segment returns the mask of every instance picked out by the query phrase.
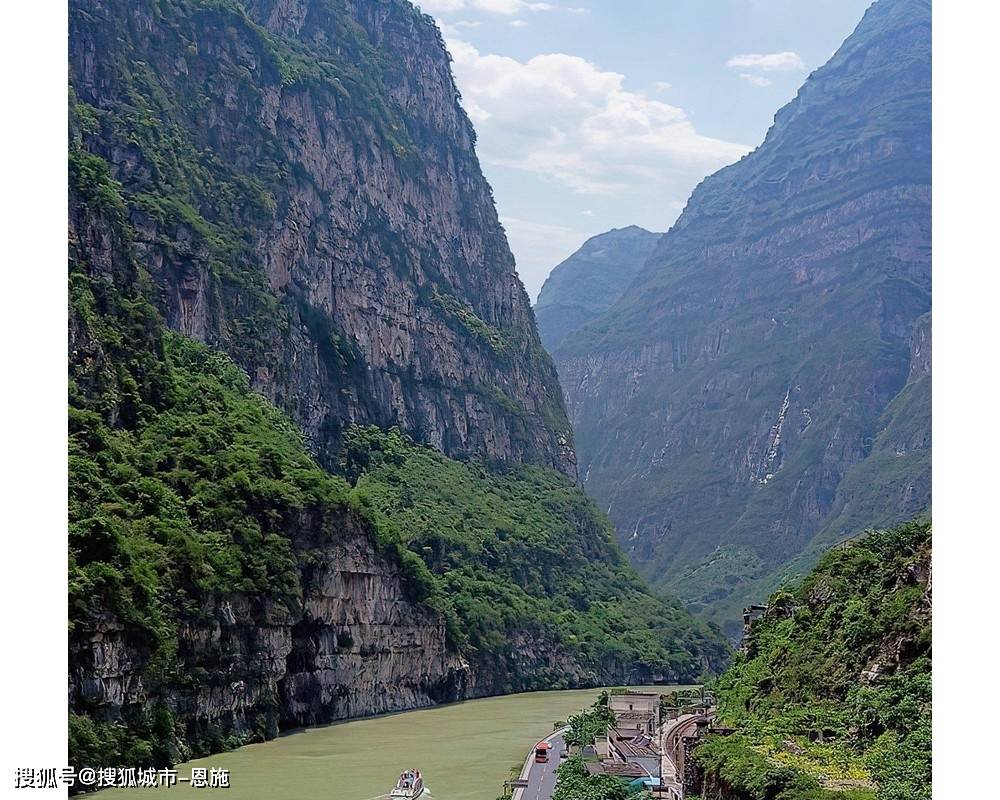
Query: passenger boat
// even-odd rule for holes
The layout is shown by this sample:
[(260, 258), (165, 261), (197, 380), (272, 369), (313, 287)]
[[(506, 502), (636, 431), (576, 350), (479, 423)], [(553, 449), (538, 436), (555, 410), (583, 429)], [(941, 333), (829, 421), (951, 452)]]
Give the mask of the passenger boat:
[(389, 796), (391, 799), (412, 800), (421, 796), (424, 791), (424, 786), (423, 779), (420, 772), (415, 769), (409, 769), (401, 773), (396, 785), (391, 791)]

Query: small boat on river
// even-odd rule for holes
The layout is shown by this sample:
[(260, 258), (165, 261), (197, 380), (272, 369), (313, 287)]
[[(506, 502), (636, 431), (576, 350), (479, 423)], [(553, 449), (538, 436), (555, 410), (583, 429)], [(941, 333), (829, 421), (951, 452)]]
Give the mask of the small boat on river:
[(412, 800), (421, 796), (424, 791), (424, 786), (423, 779), (419, 770), (413, 769), (409, 769), (401, 773), (396, 785), (391, 791), (389, 797), (393, 800)]

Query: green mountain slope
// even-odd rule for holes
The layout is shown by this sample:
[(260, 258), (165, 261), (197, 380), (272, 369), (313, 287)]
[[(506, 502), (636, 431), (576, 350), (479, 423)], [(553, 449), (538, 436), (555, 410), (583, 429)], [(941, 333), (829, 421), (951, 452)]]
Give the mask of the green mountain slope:
[[(611, 526), (574, 483), (550, 469), (526, 465), (504, 469), (452, 461), (430, 449), (417, 446), (396, 431), (353, 429), (348, 438), (348, 472), (359, 475), (352, 495), (374, 518), (381, 537), (419, 554), (427, 566), (427, 600), (447, 614), (449, 634), (458, 647), (496, 659), (510, 652), (510, 631), (538, 631), (540, 639), (552, 641), (571, 658), (603, 675), (620, 675), (630, 683), (690, 678), (720, 669), (727, 655), (717, 631), (691, 618), (676, 602), (653, 599), (615, 546)], [(584, 680), (578, 666), (568, 661), (532, 678), (531, 687), (564, 686)]]
[(646, 680), (690, 680), (721, 667), (729, 652), (719, 633), (648, 592), (617, 549), (608, 522), (570, 479), (550, 467), (489, 461), (457, 462), (396, 432), (345, 425), (337, 477), (318, 464), (298, 426), (252, 387), (249, 377), (229, 356), (167, 328), (150, 299), (157, 289), (141, 258), (129, 205), (105, 160), (78, 147), (88, 109), (71, 105), (69, 280), (70, 465), (69, 684), (71, 762), (76, 766), (160, 765), (275, 735), (282, 729), (508, 691)]
[(708, 774), (704, 797), (730, 800), (872, 798), (880, 800), (917, 800), (930, 797), (931, 757), (931, 527), (928, 521), (915, 521), (887, 531), (879, 531), (828, 553), (800, 585), (771, 596), (765, 616), (753, 623), (742, 650), (718, 684), (722, 722), (736, 728), (732, 736), (711, 738), (697, 753)]
[(553, 350), (575, 430), (580, 472), (588, 492), (610, 515), (623, 544), (642, 575), (738, 634), (738, 607), (757, 600), (793, 559), (806, 569), (825, 546), (874, 524), (893, 524), (926, 510), (930, 501), (930, 124), (930, 4), (924, 0), (878, 0), (831, 60), (811, 75), (754, 152), (701, 182), (682, 214), (617, 302)]
[(572, 439), (554, 369), (536, 334), (533, 316), (474, 150), (475, 133), (459, 102), (446, 51), (435, 23), (406, 0), (358, 3), (351, 0), (74, 0), (69, 7), (69, 81), (80, 113), (79, 146), (108, 162), (136, 232), (134, 246), (156, 289), (149, 295), (170, 328), (228, 353), (249, 374), (252, 386), (293, 417), (322, 464), (333, 465), (344, 428), (352, 422), (400, 428), (449, 455), (542, 463), (575, 475)]

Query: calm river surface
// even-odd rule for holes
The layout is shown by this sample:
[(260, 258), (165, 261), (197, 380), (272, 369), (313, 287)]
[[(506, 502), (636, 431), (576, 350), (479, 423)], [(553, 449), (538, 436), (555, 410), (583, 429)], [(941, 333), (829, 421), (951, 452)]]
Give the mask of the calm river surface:
[(194, 789), (180, 784), (170, 789), (105, 790), (96, 795), (102, 798), (144, 798), (166, 794), (179, 798), (196, 797), (205, 800), (371, 800), (386, 795), (403, 769), (411, 766), (422, 770), (432, 800), (495, 800), (512, 766), (520, 765), (533, 743), (550, 731), (552, 724), (592, 703), (601, 691), (597, 689), (526, 693), (464, 702), (307, 729), (267, 741), (177, 766), (178, 777), (190, 777), (191, 766), (229, 768), (232, 789)]

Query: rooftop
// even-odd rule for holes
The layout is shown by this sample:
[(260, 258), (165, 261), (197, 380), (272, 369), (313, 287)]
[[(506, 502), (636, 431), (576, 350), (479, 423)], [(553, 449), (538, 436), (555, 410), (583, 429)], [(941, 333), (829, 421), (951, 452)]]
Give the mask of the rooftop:
[(641, 732), (635, 736), (627, 734), (622, 736), (614, 735), (612, 739), (615, 748), (626, 758), (634, 757), (638, 758), (647, 757), (651, 758), (659, 756), (659, 751), (654, 741), (647, 735)]
[(627, 763), (608, 759), (598, 762), (591, 762), (587, 764), (587, 769), (590, 774), (607, 774), (621, 777), (632, 778), (647, 777), (647, 772), (640, 766), (633, 763)]
[(630, 710), (628, 711), (614, 711), (615, 715), (618, 720), (647, 720), (655, 713), (651, 710), (647, 711), (637, 710)]

